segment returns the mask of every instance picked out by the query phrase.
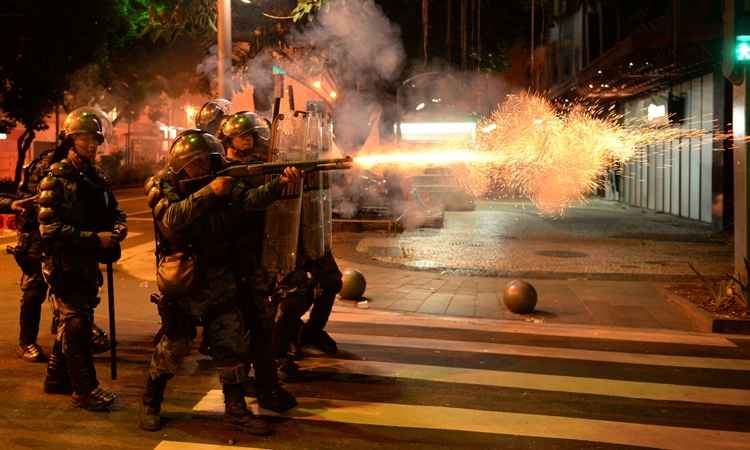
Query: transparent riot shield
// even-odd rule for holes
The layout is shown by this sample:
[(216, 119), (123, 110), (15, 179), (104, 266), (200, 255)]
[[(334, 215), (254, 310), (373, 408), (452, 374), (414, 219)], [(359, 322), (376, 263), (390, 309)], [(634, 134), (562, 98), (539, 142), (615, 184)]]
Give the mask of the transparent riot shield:
[[(302, 185), (285, 187), (281, 199), (273, 203), (266, 209), (264, 237), (262, 260), (263, 267), (272, 274), (282, 277), (294, 270), (297, 266), (298, 246), (302, 200)], [(283, 161), (300, 160), (304, 154), (305, 120), (301, 115), (278, 115), (273, 124), (272, 133), (271, 160), (279, 162)]]
[[(329, 175), (323, 172), (313, 172), (305, 177), (302, 205), (302, 249), (305, 259), (318, 259), (331, 249), (332, 211)], [(310, 104), (308, 108), (305, 136), (306, 159), (319, 159), (331, 149), (332, 130), (330, 118), (315, 104)]]

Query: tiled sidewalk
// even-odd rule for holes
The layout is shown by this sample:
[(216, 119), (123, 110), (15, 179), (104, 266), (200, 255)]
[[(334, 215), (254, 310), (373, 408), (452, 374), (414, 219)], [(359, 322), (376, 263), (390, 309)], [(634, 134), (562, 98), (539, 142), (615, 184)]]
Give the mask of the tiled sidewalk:
[(368, 308), (420, 313), (481, 318), (510, 319), (524, 321), (584, 324), (692, 330), (691, 322), (666, 300), (663, 294), (664, 283), (633, 281), (563, 280), (527, 280), (536, 287), (539, 297), (536, 313), (524, 316), (511, 313), (501, 303), (502, 290), (509, 279), (457, 275), (383, 267), (338, 258), (342, 271), (351, 267), (362, 272), (367, 279), (366, 304)]

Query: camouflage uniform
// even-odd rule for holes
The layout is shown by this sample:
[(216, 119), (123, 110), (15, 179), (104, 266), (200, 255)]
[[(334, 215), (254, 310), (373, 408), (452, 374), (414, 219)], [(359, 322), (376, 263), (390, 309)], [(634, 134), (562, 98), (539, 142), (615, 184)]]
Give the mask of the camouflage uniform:
[[(103, 280), (98, 263), (115, 261), (119, 254), (119, 245), (114, 249), (103, 249), (96, 233), (111, 232), (113, 241), (120, 243), (127, 235), (126, 216), (119, 206), (105, 178), (95, 167), (87, 164), (85, 168), (79, 171), (68, 158), (51, 165), (49, 173), (40, 183), (39, 209), (38, 216), (40, 233), (43, 245), (43, 272), (51, 290), (54, 311), (60, 322), (48, 371), (48, 379), (64, 384), (68, 372), (74, 393), (74, 403), (106, 391), (99, 389), (92, 357), (92, 325), (94, 308), (99, 304), (98, 292)], [(103, 396), (114, 400), (113, 394), (107, 393)]]
[(197, 280), (191, 290), (194, 294), (173, 297), (162, 296), (158, 302), (159, 312), (162, 319), (162, 332), (149, 365), (149, 377), (143, 399), (144, 411), (141, 415), (141, 427), (148, 430), (159, 429), (158, 416), (165, 386), (189, 352), (197, 324), (202, 323), (208, 340), (209, 352), (217, 367), (225, 395), (228, 416), (232, 407), (238, 421), (248, 414), (245, 408), (242, 386), (247, 377), (246, 361), (249, 353), (244, 316), (238, 301), (242, 287), (235, 264), (236, 241), (232, 239), (246, 223), (248, 214), (261, 210), (279, 197), (283, 185), (280, 178), (255, 189), (236, 179), (230, 194), (226, 198), (218, 197), (208, 184), (188, 195), (180, 194), (175, 177), (167, 171), (151, 179), (146, 184), (150, 205), (153, 209), (161, 256), (183, 251), (195, 256)]
[[(22, 272), (20, 284), (22, 293), (20, 304), (20, 330), (18, 344), (23, 349), (36, 344), (40, 325), (41, 308), (46, 298), (47, 292), (47, 285), (42, 274), (42, 246), (35, 209), (30, 203), (25, 211), (18, 214), (17, 231), (17, 242), (12, 252), (17, 263)], [(51, 165), (64, 157), (67, 152), (67, 148), (62, 147), (45, 153), (25, 167), (23, 180), (18, 189), (18, 199), (24, 199), (37, 194), (39, 182), (45, 177)], [(39, 361), (45, 357), (40, 353), (39, 357), (29, 359)], [(6, 210), (10, 209), (9, 203)]]
[[(237, 269), (242, 292), (245, 297), (241, 301), (250, 336), (250, 360), (247, 365), (249, 369), (252, 364), (255, 376), (252, 388), (246, 389), (248, 394), (256, 393), (260, 405), (266, 409), (282, 412), (294, 407), (297, 403), (293, 396), (281, 387), (279, 382), (273, 348), (272, 339), (276, 308), (272, 298), (276, 279), (262, 266), (262, 253), (265, 236), (265, 210), (248, 213), (245, 219), (245, 224), (235, 243)], [(228, 158), (235, 157), (229, 163), (248, 164), (259, 164), (265, 162), (257, 159), (268, 153), (270, 142), (270, 130), (265, 122), (254, 113), (243, 111), (227, 117), (223, 124), (220, 135), (225, 148), (232, 148), (232, 138), (251, 133), (253, 137), (253, 147), (244, 151), (242, 156), (235, 152), (227, 152)], [(243, 181), (250, 186), (261, 186), (265, 181), (265, 176), (246, 177)]]

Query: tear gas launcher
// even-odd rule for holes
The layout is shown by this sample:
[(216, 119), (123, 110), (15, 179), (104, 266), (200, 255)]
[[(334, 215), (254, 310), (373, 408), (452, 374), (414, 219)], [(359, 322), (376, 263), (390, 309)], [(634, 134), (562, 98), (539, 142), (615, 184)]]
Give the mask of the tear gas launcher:
[(240, 164), (231, 166), (216, 172), (215, 176), (245, 177), (249, 176), (266, 175), (281, 175), (286, 167), (294, 167), (307, 173), (311, 172), (322, 171), (342, 170), (351, 169), (353, 162), (352, 157), (348, 156), (343, 158), (324, 159), (316, 160), (288, 161), (267, 163), (251, 164)]
[(208, 176), (179, 181), (181, 190), (188, 191), (191, 186), (202, 186), (214, 178), (220, 176), (239, 177), (237, 178), (265, 175), (279, 175), (283, 174), (284, 169), (288, 167), (295, 167), (307, 173), (319, 171), (327, 171), (351, 169), (353, 164), (352, 158), (349, 156), (342, 158), (275, 162), (265, 163), (235, 164), (219, 170)]

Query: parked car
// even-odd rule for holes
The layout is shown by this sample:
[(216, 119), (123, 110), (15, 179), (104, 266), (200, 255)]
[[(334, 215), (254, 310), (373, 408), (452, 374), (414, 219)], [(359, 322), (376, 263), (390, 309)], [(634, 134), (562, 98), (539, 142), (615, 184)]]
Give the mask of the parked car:
[(411, 177), (411, 197), (416, 202), (427, 208), (440, 208), (446, 211), (471, 211), (476, 208), (474, 195), (471, 192), (463, 183), (446, 168), (427, 168), (423, 175), (419, 175)]
[(444, 212), (442, 207), (434, 207), (404, 195), (401, 179), (397, 172), (387, 172), (383, 177), (367, 170), (358, 171), (354, 169), (342, 174), (336, 174), (332, 181), (332, 191), (333, 213), (334, 219), (379, 220), (385, 219), (397, 222), (405, 229), (424, 228), (439, 228), (443, 226)]

